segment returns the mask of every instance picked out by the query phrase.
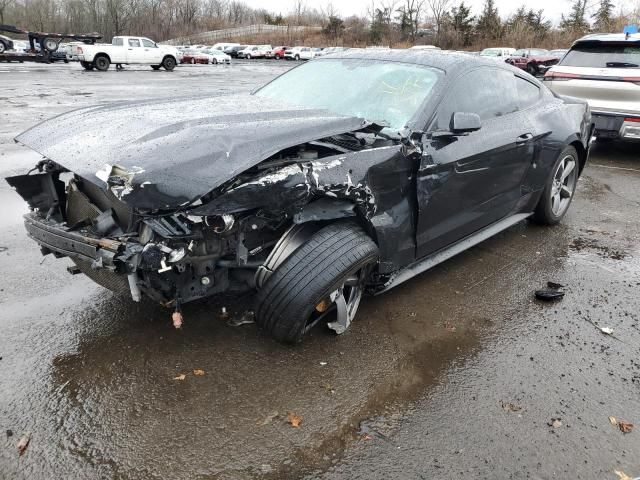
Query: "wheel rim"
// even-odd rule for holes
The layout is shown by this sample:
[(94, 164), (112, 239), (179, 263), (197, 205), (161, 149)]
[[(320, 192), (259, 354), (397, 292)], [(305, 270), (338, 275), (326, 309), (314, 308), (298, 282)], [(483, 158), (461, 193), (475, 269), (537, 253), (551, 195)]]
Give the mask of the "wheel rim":
[(328, 320), (335, 312), (335, 321), (327, 322), (327, 326), (338, 334), (344, 333), (349, 327), (355, 316), (364, 292), (364, 286), (366, 275), (366, 267), (364, 267), (346, 278), (342, 284), (319, 303), (317, 304), (313, 314), (306, 323), (303, 334), (307, 333), (317, 325), (323, 321)]
[(551, 209), (553, 214), (558, 217), (565, 213), (570, 203), (575, 190), (577, 173), (576, 168), (576, 162), (573, 156), (568, 155), (560, 161), (554, 174), (550, 197), (551, 195)]

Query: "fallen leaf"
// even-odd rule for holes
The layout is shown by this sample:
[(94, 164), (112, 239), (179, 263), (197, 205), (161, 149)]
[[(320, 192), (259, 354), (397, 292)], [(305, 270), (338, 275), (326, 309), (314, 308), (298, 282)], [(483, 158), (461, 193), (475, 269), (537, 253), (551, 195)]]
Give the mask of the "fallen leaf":
[(186, 376), (186, 374), (179, 374), (179, 375), (173, 378), (173, 380), (181, 380), (179, 381), (185, 380)]
[(618, 422), (618, 427), (622, 433), (629, 433), (633, 430), (634, 426), (632, 423), (627, 422), (620, 420)]
[(563, 425), (561, 419), (557, 418), (552, 418), (550, 422), (548, 422), (548, 425), (554, 428), (554, 429), (559, 428)]
[(20, 440), (17, 445), (18, 452), (20, 456), (23, 455), (27, 448), (30, 442), (30, 434), (25, 434)]
[(601, 327), (600, 330), (603, 333), (608, 335), (612, 335), (614, 330), (609, 327)]
[(302, 423), (303, 417), (291, 412), (290, 411), (287, 415), (287, 422), (291, 424), (291, 426), (295, 428), (299, 428), (301, 423)]
[(194, 369), (193, 372), (195, 376), (203, 376), (205, 375), (205, 371), (201, 369)]
[(172, 315), (172, 320), (174, 328), (179, 329), (182, 327), (183, 322), (183, 318), (181, 313), (177, 311), (174, 311)]
[(607, 417), (612, 425), (617, 425), (617, 421), (615, 417), (611, 416)]
[(619, 480), (633, 480), (632, 478), (622, 471), (615, 470), (614, 473), (619, 476)]

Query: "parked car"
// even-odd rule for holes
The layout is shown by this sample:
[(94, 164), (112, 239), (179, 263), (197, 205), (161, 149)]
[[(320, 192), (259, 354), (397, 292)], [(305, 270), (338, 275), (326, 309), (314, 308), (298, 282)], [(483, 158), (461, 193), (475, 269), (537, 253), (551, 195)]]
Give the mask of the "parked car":
[(84, 69), (89, 70), (96, 69), (100, 71), (107, 71), (111, 64), (146, 64), (157, 70), (162, 67), (168, 71), (173, 71), (178, 61), (178, 56), (175, 48), (158, 44), (145, 37), (117, 36), (112, 39), (112, 44), (81, 44), (77, 44), (72, 47), (72, 56), (77, 57)]
[(285, 49), (284, 58), (286, 60), (300, 60), (300, 52), (302, 48), (307, 48), (309, 47), (296, 46), (295, 47), (291, 47), (287, 49)]
[(315, 57), (317, 53), (320, 49), (308, 47), (300, 46), (298, 47), (294, 47), (285, 51), (284, 58), (288, 60), (309, 60)]
[(283, 59), (286, 49), (290, 48), (291, 47), (283, 46), (275, 46), (277, 47), (273, 47), (273, 48), (267, 58)]
[(595, 124), (595, 136), (601, 140), (611, 139), (640, 140), (640, 34), (596, 34), (583, 37), (575, 42), (569, 51), (558, 64), (554, 66), (545, 74), (544, 81), (557, 94), (585, 99), (591, 107)]
[(266, 58), (267, 52), (271, 52), (271, 45), (252, 45), (254, 46), (249, 46), (243, 50), (238, 52), (238, 58), (252, 59), (259, 58)]
[(559, 58), (559, 59), (563, 57), (569, 50), (570, 49), (556, 49), (549, 51), (549, 55)]
[(211, 48), (211, 49), (218, 50), (223, 51), (221, 52), (227, 53), (226, 50), (241, 45), (238, 43), (215, 43)]
[(201, 52), (206, 53), (210, 56), (210, 62), (208, 63), (215, 64), (231, 64), (231, 57), (222, 51), (218, 49), (208, 49)]
[(504, 61), (510, 64), (525, 71), (534, 76), (545, 73), (550, 67), (558, 62), (558, 57), (550, 55), (549, 51), (544, 49), (525, 48), (517, 50), (509, 57)]
[(12, 39), (6, 36), (2, 35), (0, 35), (0, 54), (6, 52), (4, 51), (13, 50), (14, 48), (14, 43)]
[[(365, 292), (382, 293), (527, 217), (543, 224), (558, 224), (567, 211), (588, 156), (592, 125), (587, 102), (556, 96), (537, 80), (504, 64), (453, 54), (352, 49), (293, 68), (251, 94), (140, 101), (80, 109), (55, 117), (19, 135), (16, 139), (45, 157), (30, 173), (6, 178), (33, 210), (24, 217), (27, 233), (40, 245), (42, 253), (71, 258), (79, 271), (101, 284), (139, 300), (143, 295), (174, 309), (173, 318), (179, 327), (186, 302), (229, 291), (254, 291), (257, 325), (280, 341), (297, 342), (314, 327), (323, 325), (341, 334), (350, 326)], [(121, 128), (127, 118), (135, 118), (135, 128)]]
[(232, 58), (239, 58), (239, 52), (240, 52), (247, 48), (247, 45), (242, 45), (238, 46), (230, 47), (229, 49), (225, 49), (225, 53), (231, 57)]
[(203, 54), (201, 49), (194, 49), (190, 48), (182, 51), (182, 57), (180, 60), (180, 64), (207, 64), (211, 61), (209, 55)]
[(494, 48), (487, 48), (483, 50), (479, 53), (479, 56), (489, 59), (501, 62), (515, 53), (516, 49), (513, 48), (498, 47)]

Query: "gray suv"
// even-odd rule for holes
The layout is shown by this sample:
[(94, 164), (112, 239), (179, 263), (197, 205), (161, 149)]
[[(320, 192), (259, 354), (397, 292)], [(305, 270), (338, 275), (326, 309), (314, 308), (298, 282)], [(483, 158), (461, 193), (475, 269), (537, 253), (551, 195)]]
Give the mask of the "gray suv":
[(595, 136), (600, 139), (619, 139), (640, 141), (640, 34), (595, 34), (586, 36), (576, 41), (562, 60), (545, 74), (544, 81), (557, 94), (580, 98), (589, 102), (595, 126)]

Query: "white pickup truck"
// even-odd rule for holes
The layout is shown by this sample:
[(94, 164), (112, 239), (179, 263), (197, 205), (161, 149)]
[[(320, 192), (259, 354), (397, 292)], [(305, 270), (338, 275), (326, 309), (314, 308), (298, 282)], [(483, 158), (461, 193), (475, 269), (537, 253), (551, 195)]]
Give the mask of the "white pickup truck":
[(145, 37), (117, 36), (112, 39), (112, 44), (77, 44), (72, 46), (71, 58), (79, 60), (83, 68), (90, 70), (96, 69), (100, 71), (107, 71), (111, 64), (144, 64), (149, 65), (155, 70), (159, 70), (161, 67), (168, 71), (172, 71), (177, 64), (178, 54), (174, 47), (159, 45)]

